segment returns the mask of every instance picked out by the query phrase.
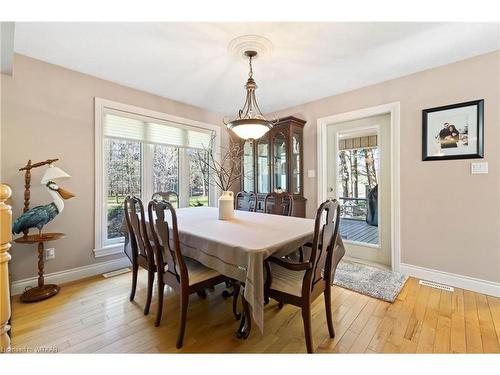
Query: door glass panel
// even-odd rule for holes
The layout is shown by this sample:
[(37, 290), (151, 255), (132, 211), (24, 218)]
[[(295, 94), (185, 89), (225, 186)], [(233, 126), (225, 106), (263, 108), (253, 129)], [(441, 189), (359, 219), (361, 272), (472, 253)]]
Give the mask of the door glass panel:
[(257, 148), (258, 166), (257, 164), (258, 170), (258, 193), (269, 193), (270, 188), (269, 169), (269, 144), (266, 139), (262, 139), (264, 140), (259, 141)]
[(278, 192), (287, 191), (287, 154), (286, 139), (283, 133), (278, 133), (273, 139), (274, 177), (274, 190)]
[(301, 188), (300, 183), (301, 179), (300, 170), (300, 164), (301, 160), (300, 159), (301, 137), (299, 133), (293, 133), (292, 140), (292, 174), (293, 172), (292, 179), (292, 192), (295, 194), (299, 194)]
[(379, 241), (378, 218), (378, 185), (380, 162), (380, 156), (378, 147), (356, 147), (350, 144), (351, 139), (357, 140), (359, 138), (349, 138), (344, 141), (344, 145), (340, 144), (340, 150), (337, 157), (337, 186), (338, 198), (341, 204), (341, 237), (347, 240), (378, 245)]
[(243, 150), (244, 154), (243, 163), (243, 190), (249, 192), (254, 190), (254, 158), (253, 143), (247, 140), (244, 144), (244, 148)]

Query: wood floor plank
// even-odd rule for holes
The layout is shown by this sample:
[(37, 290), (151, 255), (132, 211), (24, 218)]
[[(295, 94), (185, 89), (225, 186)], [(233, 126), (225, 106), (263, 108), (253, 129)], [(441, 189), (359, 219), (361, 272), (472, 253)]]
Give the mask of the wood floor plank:
[(401, 308), (402, 302), (397, 300), (387, 308), (387, 311), (382, 321), (378, 326), (373, 337), (370, 341), (368, 348), (374, 351), (383, 352), (383, 348), (392, 331), (394, 328), (397, 316)]
[(429, 299), (425, 315), (419, 340), (416, 351), (418, 353), (432, 353), (433, 351), (437, 324), (439, 311), (439, 305), (441, 293), (440, 289), (432, 289), (429, 295)]
[(439, 311), (434, 344), (434, 353), (449, 353), (451, 345), (451, 326), (452, 304), (452, 292), (442, 290), (440, 294), (441, 294), (439, 306)]
[(476, 293), (475, 295), (480, 329), (481, 335), (481, 339), (484, 353), (500, 353), (500, 348), (494, 325), (492, 316), (489, 305), (487, 299), (485, 295)]
[(409, 319), (407, 327), (404, 336), (402, 344), (401, 342), (400, 351), (402, 353), (415, 353), (418, 345), (419, 340), (423, 322), (425, 314), (429, 300), (429, 296), (431, 288), (423, 286), (419, 286), (417, 297), (414, 308)]
[[(239, 323), (233, 317), (230, 299), (224, 300), (221, 296), (224, 285), (217, 286), (214, 291), (209, 291), (206, 300), (194, 295), (190, 297), (184, 347), (179, 350), (175, 346), (178, 329), (179, 296), (169, 288), (165, 293), (164, 312), (160, 327), (154, 327), (156, 307), (156, 291), (155, 289), (150, 315), (144, 316), (143, 309), (146, 298), (146, 273), (141, 271), (135, 301), (129, 302), (130, 284), (130, 273), (107, 279), (96, 277), (64, 285), (56, 297), (34, 304), (22, 304), (16, 296), (13, 301), (12, 330), (12, 346), (55, 346), (59, 352), (76, 353), (306, 353), (302, 318), (299, 308), (287, 305), (278, 310), (275, 300), (264, 307), (264, 334), (260, 333), (255, 325), (248, 340), (239, 340), (234, 336)], [(439, 299), (434, 289), (418, 285), (418, 279), (410, 278), (393, 304), (335, 286), (332, 290), (332, 314), (336, 335), (334, 339), (329, 338), (323, 298), (318, 298), (312, 305), (312, 334), (315, 351), (326, 353), (379, 353), (416, 352), (418, 347), (420, 351), (451, 352), (500, 352), (500, 299), (458, 289), (452, 294), (438, 290)]]
[(453, 353), (467, 353), (466, 346), (465, 319), (463, 291), (464, 290), (455, 288), (452, 297), (451, 329), (450, 346), (450, 351)]
[(354, 302), (343, 315), (341, 319), (337, 321), (334, 313), (334, 324), (336, 335), (334, 339), (332, 340), (329, 338), (320, 344), (319, 348), (326, 351), (331, 352), (342, 338), (342, 337), (347, 331), (351, 325), (368, 302), (370, 297), (365, 296), (357, 293), (352, 293), (353, 298), (352, 299)]
[(490, 308), (490, 312), (491, 312), (494, 325), (497, 336), (497, 339), (500, 343), (500, 298), (489, 296), (487, 296), (487, 300)]
[(335, 347), (333, 351), (335, 353), (346, 353), (350, 351), (350, 349), (358, 336), (358, 334), (350, 330), (347, 330)]
[(406, 294), (404, 300), (402, 300), (402, 305), (396, 320), (395, 326), (391, 332), (386, 343), (387, 347), (382, 351), (393, 353), (398, 352), (403, 342), (406, 331), (410, 322), (411, 315), (413, 311), (416, 302), (418, 291), (420, 286), (416, 279), (409, 279), (405, 286)]
[(364, 326), (362, 330), (357, 336), (351, 347), (348, 351), (351, 353), (362, 353), (366, 351), (371, 341), (383, 319), (379, 317), (375, 316), (371, 316), (368, 321), (366, 325)]
[(466, 341), (466, 345), (467, 353), (482, 353), (483, 349), (481, 337), (477, 307), (474, 293), (466, 290), (464, 290), (464, 301), (465, 323)]

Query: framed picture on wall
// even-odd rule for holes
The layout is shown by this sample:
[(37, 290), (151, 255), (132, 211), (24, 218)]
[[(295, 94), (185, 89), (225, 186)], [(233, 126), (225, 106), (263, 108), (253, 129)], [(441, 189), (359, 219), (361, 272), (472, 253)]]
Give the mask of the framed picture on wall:
[(459, 159), (483, 158), (484, 151), (483, 141), (484, 143), (483, 120), (484, 100), (478, 100), (422, 110), (423, 120), (422, 143), (422, 161)]

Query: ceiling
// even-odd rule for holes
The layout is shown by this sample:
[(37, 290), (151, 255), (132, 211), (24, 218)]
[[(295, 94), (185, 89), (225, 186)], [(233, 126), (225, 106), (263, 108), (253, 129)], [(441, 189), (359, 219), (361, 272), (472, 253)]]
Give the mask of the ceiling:
[(47, 22), (43, 23), (16, 23), (14, 51), (18, 53), (128, 86), (204, 108), (225, 115), (234, 115), (243, 104), (245, 92), (243, 86), (247, 78), (248, 66), (244, 58), (235, 58), (228, 51), (227, 46), (232, 39), (241, 35), (256, 34), (269, 38), (273, 45), (272, 53), (256, 60), (254, 64), (254, 77), (258, 85), (257, 98), (263, 112), (267, 113), (470, 57), (500, 48), (500, 29), (498, 23), (248, 23), (60, 23)]

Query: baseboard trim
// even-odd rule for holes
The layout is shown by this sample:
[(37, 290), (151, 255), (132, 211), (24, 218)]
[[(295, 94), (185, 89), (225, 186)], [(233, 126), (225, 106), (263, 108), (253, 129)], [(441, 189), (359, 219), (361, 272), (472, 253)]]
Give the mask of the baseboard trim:
[(403, 263), (400, 264), (400, 271), (406, 275), (415, 277), (420, 279), (427, 280), (449, 285), (455, 287), (493, 296), (500, 297), (500, 283), (475, 278), (467, 276), (450, 273), (422, 267)]
[[(130, 267), (130, 260), (126, 257), (102, 262), (90, 265), (71, 269), (47, 274), (44, 276), (46, 284), (52, 283), (56, 284), (60, 284), (77, 280), (97, 275), (116, 270), (121, 268)], [(36, 286), (38, 277), (33, 277), (12, 282), (11, 285), (11, 295), (19, 295), (29, 286)]]
[(103, 248), (93, 250), (95, 258), (99, 258), (118, 254), (124, 254), (123, 245), (124, 247), (123, 243), (107, 246)]

